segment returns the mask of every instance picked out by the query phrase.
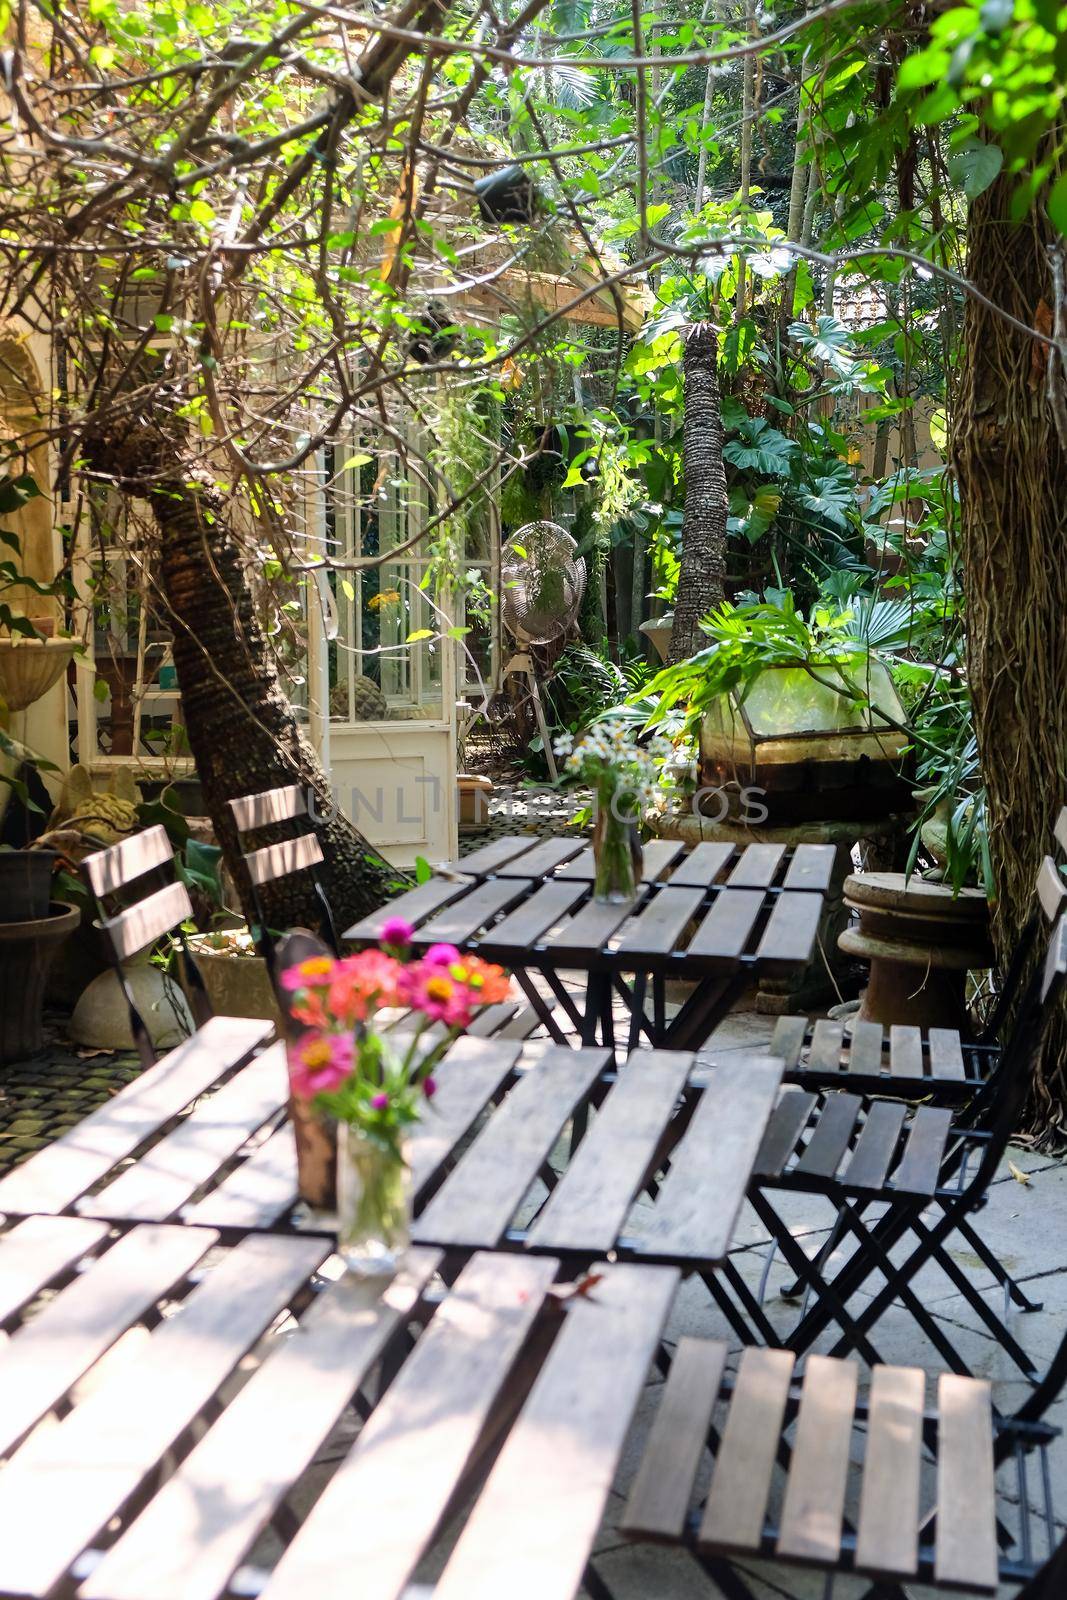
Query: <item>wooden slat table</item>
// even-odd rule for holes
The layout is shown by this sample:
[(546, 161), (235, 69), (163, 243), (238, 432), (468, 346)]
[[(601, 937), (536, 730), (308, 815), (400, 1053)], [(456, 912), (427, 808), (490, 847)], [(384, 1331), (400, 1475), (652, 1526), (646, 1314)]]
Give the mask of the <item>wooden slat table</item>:
[[(771, 1119), (782, 1075), (781, 1061), (756, 1058), (695, 1073), (693, 1053), (637, 1050), (621, 1069), (605, 1047), (580, 1049), (467, 1036), (454, 1045), (436, 1070), (437, 1095), (410, 1137), (417, 1242), (445, 1249), (454, 1265), (477, 1250), (494, 1249), (558, 1256), (577, 1268), (614, 1250), (619, 1259), (709, 1271), (725, 1261), (738, 1215)], [(328, 1237), (332, 1219), (306, 1216), (297, 1203), (295, 1146), (285, 1114), (285, 1069), (280, 1047), (273, 1045), (211, 1092), (201, 1077), (181, 1116), (171, 1094), (152, 1129), (139, 1120), (140, 1149), (131, 1152), (126, 1097), (142, 1109), (135, 1082), (109, 1103), (109, 1119), (91, 1118), (67, 1135), (74, 1158), (70, 1182), (59, 1182), (63, 1141), (25, 1162), (0, 1189), (2, 1209), (11, 1217), (31, 1211), (64, 1213), (89, 1241), (99, 1238), (101, 1224), (186, 1223), (235, 1239), (250, 1231)], [(40, 1257), (47, 1267), (66, 1260), (41, 1217)], [(650, 1178), (670, 1164), (652, 1206), (637, 1204)], [(24, 1268), (33, 1281), (36, 1261), (26, 1252)], [(93, 1164), (84, 1160), (92, 1128)]]
[[(215, 1600), (232, 1589), (280, 1600), (309, 1594), (399, 1600), (421, 1559), (434, 1548), (448, 1509), (466, 1508), (458, 1543), (442, 1545), (441, 1600), (480, 1600), (514, 1587), (541, 1600), (571, 1600), (582, 1580), (634, 1412), (666, 1322), (680, 1273), (670, 1267), (603, 1264), (587, 1293), (554, 1287), (561, 1266), (555, 1257), (474, 1254), (448, 1286), (439, 1251), (418, 1248), (388, 1285), (344, 1276), (327, 1240), (258, 1234), (227, 1246), (211, 1228), (138, 1224), (125, 1234), (70, 1217), (24, 1220), (0, 1236), (1, 1395), (0, 1595), (44, 1598), (59, 1589), (82, 1600)], [(352, 1403), (365, 1419), (352, 1444)]]
[[(417, 948), (443, 941), (509, 967), (556, 1043), (567, 1043), (555, 1006), (571, 1019), (581, 1045), (614, 1044), (613, 1003), (621, 997), (629, 1014), (628, 1050), (643, 1038), (654, 1047), (690, 1048), (702, 1044), (732, 1005), (740, 990), (758, 973), (785, 974), (804, 969), (811, 957), (836, 854), (830, 845), (700, 844), (690, 849), (675, 841), (655, 840), (646, 846), (643, 880), (633, 902), (601, 905), (592, 899), (593, 853), (582, 841), (514, 836), (499, 839), (448, 865), (438, 876), (349, 928), (343, 937), (356, 944), (375, 943), (389, 917), (402, 916), (414, 926)], [(666, 1016), (665, 983), (668, 978), (696, 981), (696, 989), (676, 1016)], [(585, 997), (575, 997), (560, 977), (566, 971), (585, 976)]]

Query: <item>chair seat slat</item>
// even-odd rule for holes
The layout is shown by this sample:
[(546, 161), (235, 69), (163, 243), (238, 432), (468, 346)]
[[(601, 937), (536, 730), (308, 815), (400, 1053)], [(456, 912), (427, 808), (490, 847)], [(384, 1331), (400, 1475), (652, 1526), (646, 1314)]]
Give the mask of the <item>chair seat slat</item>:
[(856, 1552), (856, 1568), (875, 1576), (908, 1577), (916, 1575), (918, 1564), (921, 1454), (925, 1379), (921, 1369), (877, 1365), (872, 1372)]
[(881, 1025), (873, 1022), (857, 1021), (853, 1025), (851, 1038), (846, 1056), (846, 1064), (850, 1072), (867, 1076), (881, 1075), (882, 1071), (884, 1036)]
[(771, 1484), (795, 1360), (793, 1352), (749, 1347), (743, 1351), (699, 1531), (698, 1545), (709, 1550), (758, 1551), (761, 1543)]
[(815, 1094), (792, 1090), (783, 1094), (771, 1117), (755, 1160), (753, 1174), (759, 1177), (778, 1177), (791, 1156), (817, 1102)]
[(830, 1180), (834, 1177), (847, 1150), (862, 1103), (859, 1097), (841, 1091), (828, 1097), (821, 1109), (814, 1129), (807, 1145), (796, 1166), (797, 1173)]
[(938, 1382), (937, 1532), (935, 1554), (935, 1578), (941, 1583), (992, 1592), (998, 1587), (998, 1564), (991, 1394), (989, 1382), (943, 1373)]
[(810, 1070), (826, 1073), (837, 1073), (841, 1071), (844, 1034), (843, 1023), (820, 1019), (815, 1022), (807, 1064)]
[(708, 1433), (728, 1353), (727, 1342), (685, 1337), (679, 1340), (647, 1444), (620, 1525), (628, 1534), (648, 1538), (676, 1539), (681, 1537), (701, 1456), (708, 1443)]
[(859, 1370), (855, 1363), (811, 1353), (807, 1358), (794, 1444), (777, 1542), (777, 1554), (836, 1566), (839, 1555)]
[(932, 1196), (938, 1186), (944, 1153), (952, 1124), (952, 1112), (946, 1108), (920, 1107), (915, 1114), (901, 1159), (892, 1177), (894, 1191)]
[(890, 1029), (890, 1073), (893, 1078), (923, 1078), (922, 1032), (918, 1027), (910, 1025), (893, 1025)]
[(930, 1028), (928, 1037), (931, 1074), (933, 1078), (963, 1081), (966, 1075), (960, 1033), (954, 1029)]
[(787, 1073), (797, 1067), (808, 1029), (808, 1019), (804, 1016), (784, 1016), (777, 1019), (768, 1052), (783, 1060)]
[(898, 1146), (907, 1111), (903, 1104), (879, 1101), (872, 1104), (841, 1179), (847, 1187), (876, 1192), (884, 1187)]

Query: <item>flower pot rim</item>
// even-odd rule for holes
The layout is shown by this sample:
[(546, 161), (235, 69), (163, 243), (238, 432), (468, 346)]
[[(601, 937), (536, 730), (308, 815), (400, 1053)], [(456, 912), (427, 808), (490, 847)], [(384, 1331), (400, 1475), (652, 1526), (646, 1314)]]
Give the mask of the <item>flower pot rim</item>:
[(28, 940), (42, 942), (63, 937), (74, 930), (81, 922), (81, 910), (66, 902), (52, 900), (47, 917), (11, 922), (0, 922), (0, 943)]

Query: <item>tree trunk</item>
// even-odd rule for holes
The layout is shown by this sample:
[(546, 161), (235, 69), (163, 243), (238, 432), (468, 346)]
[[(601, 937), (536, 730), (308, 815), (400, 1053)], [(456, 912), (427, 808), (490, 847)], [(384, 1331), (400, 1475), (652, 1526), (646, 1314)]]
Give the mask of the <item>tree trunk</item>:
[[(225, 520), (225, 508), (215, 487), (164, 431), (149, 423), (136, 426), (124, 438), (87, 441), (93, 467), (115, 477), (120, 487), (149, 499), (161, 534), (160, 584), (173, 636), (173, 651), (188, 738), (211, 821), (250, 922), (253, 918), (248, 882), (227, 801), (295, 781), (314, 795), (308, 799), (326, 861), (320, 871), (338, 931), (383, 903), (400, 874), (383, 863), (360, 833), (333, 806), (328, 778), (281, 689), (270, 647), (257, 616), (244, 567), (240, 543)], [(310, 873), (298, 872), (263, 890), (264, 912), (271, 927), (320, 926)], [(253, 842), (272, 842), (272, 834)]]
[(712, 322), (700, 322), (687, 331), (684, 348), (684, 428), (683, 435), (685, 490), (679, 580), (669, 652), (670, 663), (687, 659), (706, 643), (698, 623), (723, 601), (726, 548), (727, 497), (723, 453), (724, 432), (721, 418), (717, 365), (717, 330)]
[[(993, 931), (1000, 964), (1004, 967), (1034, 904), (1034, 882), (1040, 859), (1053, 845), (1052, 822), (1067, 798), (1067, 695), (1063, 687), (1067, 657), (1067, 459), (1048, 403), (1046, 347), (1010, 327), (973, 299), (967, 299), (964, 348), (953, 450), (960, 491), (969, 676), (980, 759), (987, 792), (988, 826), (995, 885)], [(969, 277), (990, 300), (1032, 326), (1049, 325), (1053, 294), (1048, 251), (1055, 238), (1041, 199), (1020, 223), (1010, 221), (1010, 202), (1016, 179), (1003, 177), (972, 203), (969, 216)], [(1046, 1135), (1067, 1126), (1067, 1027), (1057, 1018), (1036, 1071), (1029, 1117), (1034, 1128)]]

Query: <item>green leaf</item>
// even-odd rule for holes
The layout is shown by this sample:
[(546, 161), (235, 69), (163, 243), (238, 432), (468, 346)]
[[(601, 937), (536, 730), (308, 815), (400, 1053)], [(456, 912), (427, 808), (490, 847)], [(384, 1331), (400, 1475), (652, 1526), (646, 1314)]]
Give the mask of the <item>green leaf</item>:
[(1047, 204), (1048, 213), (1052, 221), (1062, 235), (1067, 236), (1067, 174), (1063, 174), (1055, 183), (1049, 193)]
[(373, 459), (371, 455), (364, 452), (355, 454), (346, 460), (339, 469), (341, 471), (356, 470), (370, 463)]
[(421, 885), (429, 881), (433, 875), (433, 870), (429, 862), (423, 856), (417, 856), (415, 860), (415, 876), (417, 885)]
[(995, 145), (972, 140), (954, 154), (948, 162), (949, 173), (956, 182), (960, 184), (969, 200), (974, 200), (992, 184), (1001, 171), (1003, 164), (1003, 152)]
[(408, 644), (424, 641), (433, 637), (433, 630), (429, 629), (419, 629), (408, 634), (406, 640)]

